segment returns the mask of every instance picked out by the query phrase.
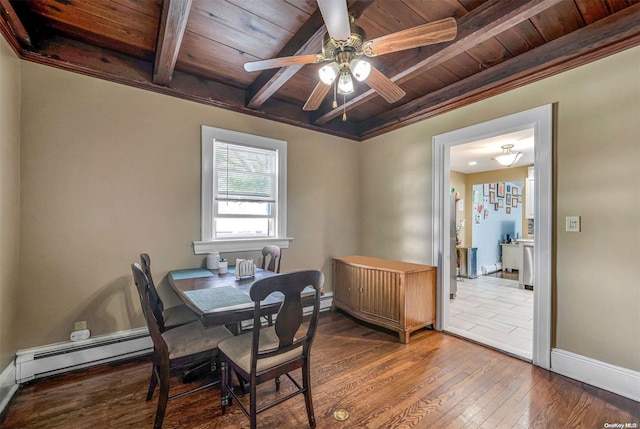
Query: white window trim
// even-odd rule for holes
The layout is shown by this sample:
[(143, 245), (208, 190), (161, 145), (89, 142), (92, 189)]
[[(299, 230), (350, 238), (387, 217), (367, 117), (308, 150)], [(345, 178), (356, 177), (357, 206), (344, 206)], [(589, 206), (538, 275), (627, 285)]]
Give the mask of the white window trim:
[[(226, 252), (233, 252), (261, 250), (265, 245), (276, 245), (282, 248), (288, 248), (293, 238), (287, 237), (287, 142), (280, 140), (201, 125), (202, 164), (201, 177), (201, 240), (193, 243), (195, 254), (205, 254), (213, 251)], [(276, 237), (227, 239), (213, 239), (212, 223), (213, 209), (213, 147), (216, 140), (268, 149), (277, 150), (279, 170), (278, 179), (278, 197)]]

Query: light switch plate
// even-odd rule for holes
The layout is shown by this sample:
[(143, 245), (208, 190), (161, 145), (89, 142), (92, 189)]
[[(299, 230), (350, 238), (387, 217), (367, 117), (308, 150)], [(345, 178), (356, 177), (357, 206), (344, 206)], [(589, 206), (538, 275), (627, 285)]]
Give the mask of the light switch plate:
[(566, 232), (580, 232), (581, 228), (580, 216), (566, 216)]

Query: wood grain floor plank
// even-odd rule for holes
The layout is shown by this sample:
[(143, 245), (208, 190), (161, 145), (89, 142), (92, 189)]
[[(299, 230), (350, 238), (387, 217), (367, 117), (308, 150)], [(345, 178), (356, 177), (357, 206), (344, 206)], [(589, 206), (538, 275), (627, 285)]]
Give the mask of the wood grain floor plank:
[[(395, 333), (359, 322), (338, 312), (322, 313), (312, 353), (312, 390), (318, 429), (443, 428), (600, 428), (607, 422), (640, 422), (640, 404), (614, 394), (549, 372), (495, 351), (453, 336), (430, 330), (422, 330), (412, 334), (410, 344), (400, 344)], [(150, 402), (145, 401), (151, 364), (147, 357), (131, 361), (101, 366), (36, 381), (22, 386), (9, 405), (5, 418), (0, 427), (8, 429), (26, 428), (135, 429), (152, 427), (158, 393)], [(237, 405), (230, 407), (225, 415), (221, 414), (219, 388), (213, 388), (169, 402), (164, 429), (244, 429), (249, 427), (248, 421)], [(259, 427), (285, 429), (308, 428), (303, 397), (299, 396), (258, 416)], [(292, 391), (291, 381), (283, 379), (280, 392), (275, 392), (274, 383), (265, 383), (259, 387), (260, 403)], [(338, 408), (345, 408), (352, 415), (344, 422), (334, 421), (333, 412)], [(174, 378), (172, 386), (179, 390), (191, 387)], [(300, 380), (300, 371), (291, 374)]]

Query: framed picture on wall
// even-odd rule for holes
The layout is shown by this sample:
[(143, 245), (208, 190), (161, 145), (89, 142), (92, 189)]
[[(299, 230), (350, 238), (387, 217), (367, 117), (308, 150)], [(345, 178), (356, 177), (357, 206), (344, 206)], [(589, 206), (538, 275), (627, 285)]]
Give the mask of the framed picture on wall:
[(498, 203), (495, 203), (494, 206), (494, 210), (497, 211), (498, 211), (499, 208)]
[(506, 193), (509, 194), (511, 193), (511, 185), (508, 185), (507, 183), (506, 188)]
[(499, 182), (497, 185), (497, 196), (500, 197), (504, 197), (505, 195), (505, 186), (504, 182)]
[(503, 208), (504, 206), (504, 200), (503, 198), (499, 198), (498, 200), (498, 204), (499, 208)]
[(495, 204), (496, 202), (496, 195), (495, 191), (489, 191), (489, 200), (490, 204)]
[(512, 200), (512, 207), (516, 208), (517, 206), (518, 208), (518, 199), (517, 197), (513, 197)]
[(485, 196), (489, 196), (489, 184), (483, 184), (483, 195)]
[(511, 214), (511, 207), (506, 207), (506, 214)]
[(512, 194), (514, 195), (518, 195), (518, 191), (519, 191), (518, 187), (514, 186), (512, 188)]
[(507, 195), (506, 193), (506, 205), (509, 206), (511, 205), (512, 195), (508, 193)]
[(496, 183), (490, 183), (489, 186), (490, 190), (495, 190), (496, 188)]

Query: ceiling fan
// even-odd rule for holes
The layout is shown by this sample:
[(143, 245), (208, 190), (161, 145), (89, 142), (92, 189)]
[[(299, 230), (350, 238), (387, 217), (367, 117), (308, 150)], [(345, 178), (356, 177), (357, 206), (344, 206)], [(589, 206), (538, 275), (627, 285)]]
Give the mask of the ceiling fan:
[[(318, 5), (327, 30), (323, 40), (322, 54), (301, 55), (246, 62), (244, 66), (246, 71), (251, 72), (286, 66), (331, 62), (319, 69), (319, 82), (302, 108), (307, 111), (316, 110), (333, 85), (334, 91), (334, 101), (333, 108), (337, 107), (335, 93), (345, 95), (355, 92), (353, 79), (360, 82), (364, 81), (388, 102), (393, 103), (401, 99), (407, 93), (362, 57), (371, 57), (452, 40), (456, 37), (457, 27), (455, 19), (448, 18), (414, 27), (369, 40), (362, 28), (354, 24), (348, 12), (346, 0), (317, 0)], [(343, 120), (347, 120), (344, 113)]]

